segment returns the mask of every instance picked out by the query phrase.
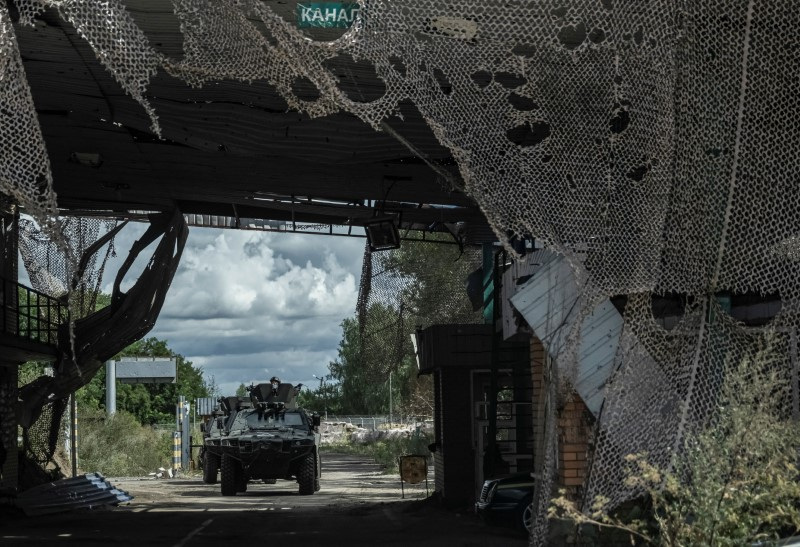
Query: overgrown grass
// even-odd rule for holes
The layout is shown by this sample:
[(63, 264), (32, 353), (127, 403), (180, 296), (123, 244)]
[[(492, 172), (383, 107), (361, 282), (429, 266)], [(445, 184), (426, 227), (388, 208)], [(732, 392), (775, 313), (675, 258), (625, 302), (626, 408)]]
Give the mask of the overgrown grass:
[(360, 455), (368, 457), (384, 467), (384, 473), (388, 474), (399, 472), (398, 458), (403, 455), (414, 454), (429, 455), (427, 445), (433, 441), (425, 432), (417, 431), (408, 436), (401, 436), (363, 443), (359, 442), (344, 441), (336, 443), (322, 445), (322, 451)]
[(78, 452), (79, 467), (86, 472), (98, 471), (107, 476), (136, 476), (145, 475), (161, 467), (168, 467), (171, 461), (172, 439), (168, 432), (156, 431), (152, 427), (140, 425), (134, 416), (126, 412), (121, 411), (108, 418), (103, 411), (81, 411)]

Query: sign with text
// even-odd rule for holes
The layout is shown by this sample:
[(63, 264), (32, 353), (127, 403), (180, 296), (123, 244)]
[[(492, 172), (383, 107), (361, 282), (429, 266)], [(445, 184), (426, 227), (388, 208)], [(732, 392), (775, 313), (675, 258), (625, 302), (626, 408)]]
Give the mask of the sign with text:
[(349, 28), (357, 17), (360, 11), (360, 7), (358, 3), (325, 2), (321, 3), (297, 3), (297, 25), (301, 28), (319, 27), (328, 28)]

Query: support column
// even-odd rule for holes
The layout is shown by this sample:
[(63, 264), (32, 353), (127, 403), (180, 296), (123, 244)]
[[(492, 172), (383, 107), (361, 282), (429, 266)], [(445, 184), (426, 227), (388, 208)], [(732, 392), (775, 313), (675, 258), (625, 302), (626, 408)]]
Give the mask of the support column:
[(110, 416), (116, 413), (116, 372), (115, 361), (110, 360), (106, 362), (106, 407), (107, 415)]
[(18, 330), (17, 304), (18, 298), (16, 283), (18, 279), (18, 211), (15, 205), (9, 203), (6, 197), (0, 195), (0, 282), (0, 321), (0, 331), (9, 334), (16, 334)]
[[(16, 283), (18, 279), (18, 209), (8, 197), (0, 195), (0, 277), (2, 281), (0, 289), (0, 327), (5, 333), (14, 334), (18, 332), (17, 297)], [(19, 484), (16, 405), (18, 390), (18, 372), (20, 363), (14, 362), (0, 361), (0, 490), (18, 488)]]
[(71, 467), (72, 477), (76, 477), (78, 473), (78, 447), (79, 443), (78, 434), (78, 422), (76, 398), (75, 391), (70, 396), (70, 443)]
[(181, 427), (181, 464), (183, 471), (188, 473), (190, 465), (190, 453), (191, 449), (190, 434), (190, 405), (183, 395), (181, 397), (182, 416)]
[(16, 206), (7, 202), (5, 197), (0, 194), (0, 236), (2, 239), (2, 250), (0, 250), (0, 276), (4, 277), (9, 280), (16, 282), (18, 273), (18, 211)]
[(11, 489), (17, 489), (19, 480), (18, 463), (17, 423), (15, 411), (15, 405), (17, 397), (17, 389), (19, 363), (0, 362), (0, 490)]
[(540, 478), (544, 467), (545, 443), (545, 405), (547, 398), (546, 373), (546, 351), (540, 340), (531, 334), (530, 347), (531, 373), (533, 386), (532, 403), (532, 412), (534, 448), (533, 454), (534, 460), (534, 470)]
[[(500, 312), (502, 308), (499, 303), (501, 293), (500, 288), (502, 276), (500, 257), (501, 253), (498, 251), (493, 255), (491, 284), (492, 294), (491, 320), (488, 322), (491, 326), (491, 355), (490, 384), (487, 416), (488, 424), (481, 482), (486, 479), (495, 478), (497, 471), (497, 464), (502, 458), (497, 441), (497, 407), (499, 364), (499, 350), (501, 334), (497, 329), (500, 317)], [(479, 451), (485, 447), (478, 447)], [(483, 250), (486, 252), (486, 245)]]
[(558, 455), (558, 484), (566, 489), (568, 497), (579, 501), (583, 496), (583, 490), (588, 472), (589, 446), (592, 427), (588, 418), (590, 414), (583, 401), (577, 393), (573, 392), (566, 401), (564, 408), (560, 410), (558, 421), (559, 440)]

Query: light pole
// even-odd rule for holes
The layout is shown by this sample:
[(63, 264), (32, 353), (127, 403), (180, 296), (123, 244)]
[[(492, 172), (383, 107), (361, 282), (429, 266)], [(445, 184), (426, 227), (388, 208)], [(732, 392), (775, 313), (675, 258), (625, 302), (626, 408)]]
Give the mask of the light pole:
[(316, 379), (320, 379), (320, 391), (322, 395), (324, 408), (325, 420), (327, 421), (328, 416), (327, 415), (327, 397), (326, 393), (324, 389), (325, 385), (325, 377), (320, 377), (316, 375), (311, 375)]
[(392, 420), (393, 422), (392, 409), (392, 377), (393, 371), (390, 370), (389, 375), (389, 426), (391, 429)]

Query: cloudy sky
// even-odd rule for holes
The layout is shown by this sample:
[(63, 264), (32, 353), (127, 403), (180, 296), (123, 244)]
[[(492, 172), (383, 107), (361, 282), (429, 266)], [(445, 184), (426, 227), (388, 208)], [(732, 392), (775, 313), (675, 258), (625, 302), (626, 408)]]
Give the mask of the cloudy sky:
[[(156, 325), (149, 335), (168, 341), (169, 347), (203, 368), (208, 380), (212, 375), (224, 394), (232, 394), (240, 383), (266, 381), (274, 374), (283, 380), (315, 387), (320, 383), (312, 377), (327, 374), (327, 364), (336, 358), (343, 318), (354, 316), (365, 240), (361, 238), (215, 229), (192, 227), (181, 262)], [(144, 232), (145, 224), (128, 224), (116, 238), (117, 256), (110, 264), (103, 281), (104, 292), (110, 292), (116, 270), (127, 255), (130, 244)], [(141, 259), (126, 279), (125, 287), (144, 265)]]

